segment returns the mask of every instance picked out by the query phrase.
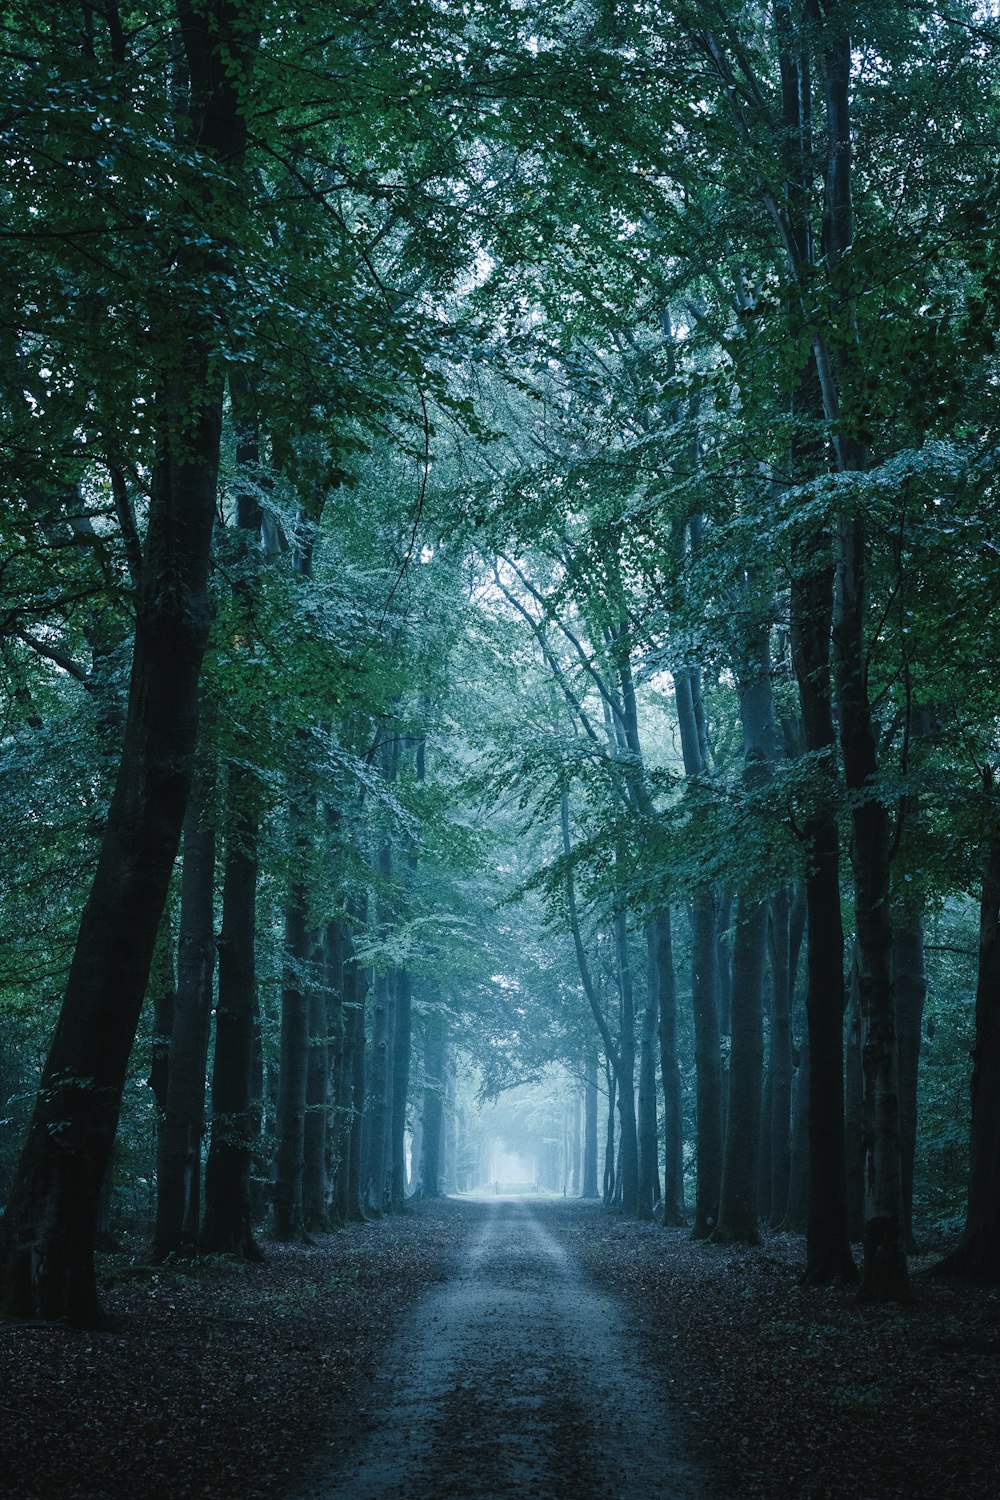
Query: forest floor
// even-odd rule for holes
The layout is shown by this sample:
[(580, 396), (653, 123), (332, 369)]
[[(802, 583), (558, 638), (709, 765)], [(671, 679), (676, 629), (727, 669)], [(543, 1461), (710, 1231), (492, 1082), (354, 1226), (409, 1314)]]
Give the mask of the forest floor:
[(119, 1320), (115, 1333), (88, 1334), (37, 1324), (0, 1324), (0, 1495), (5, 1500), (377, 1500), (512, 1496), (686, 1500), (963, 1500), (995, 1494), (1000, 1453), (1000, 1293), (917, 1276), (911, 1306), (860, 1310), (846, 1290), (800, 1287), (801, 1241), (777, 1237), (758, 1250), (692, 1245), (686, 1232), (632, 1224), (570, 1200), (479, 1200), (419, 1204), (410, 1216), (350, 1228), (309, 1248), (269, 1246), (266, 1264), (155, 1268), (121, 1259), (105, 1261), (107, 1308)]

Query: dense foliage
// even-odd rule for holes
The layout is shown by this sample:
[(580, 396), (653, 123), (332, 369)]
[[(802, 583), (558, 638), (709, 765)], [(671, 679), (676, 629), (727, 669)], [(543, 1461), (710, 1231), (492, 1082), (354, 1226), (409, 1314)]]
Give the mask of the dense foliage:
[[(805, 3), (325, 3), (294, 9), (257, 0), (178, 0), (177, 5), (6, 6), (0, 33), (4, 157), (0, 738), (0, 1071), (8, 1308), (94, 1322), (93, 1244), (126, 1222), (151, 1235), (159, 1258), (209, 1249), (253, 1257), (265, 1221), (285, 1240), (493, 1180), (501, 1149), (533, 1159), (532, 1184), (594, 1196), (632, 1216), (694, 1223), (695, 1236), (756, 1243), (760, 1224), (809, 1234), (808, 1276), (851, 1278), (860, 1240), (866, 1298), (902, 1298), (917, 1237), (958, 1238), (951, 1268), (1000, 1278), (1000, 1215), (991, 1130), (1000, 1108), (997, 433), (997, 21), (984, 5)], [(968, 1053), (975, 1049), (971, 1188)], [(38, 1207), (55, 1181), (59, 1224)]]

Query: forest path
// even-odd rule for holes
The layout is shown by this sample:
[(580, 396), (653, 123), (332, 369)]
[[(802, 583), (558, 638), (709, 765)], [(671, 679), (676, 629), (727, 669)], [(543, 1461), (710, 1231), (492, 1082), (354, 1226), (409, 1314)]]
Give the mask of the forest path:
[(703, 1492), (692, 1469), (679, 1455), (673, 1418), (616, 1302), (587, 1284), (577, 1266), (524, 1200), (498, 1199), (488, 1206), (482, 1231), (446, 1282), (425, 1296), (399, 1334), (395, 1348), (376, 1381), (378, 1425), (332, 1474), (312, 1486), (307, 1500), (427, 1500), (446, 1495), (458, 1500), (496, 1500), (513, 1496), (552, 1500), (693, 1500)]

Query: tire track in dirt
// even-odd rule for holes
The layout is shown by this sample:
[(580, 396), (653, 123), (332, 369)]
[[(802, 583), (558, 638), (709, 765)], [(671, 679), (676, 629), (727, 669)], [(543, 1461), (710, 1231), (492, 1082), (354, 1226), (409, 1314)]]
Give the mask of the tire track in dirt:
[(695, 1472), (679, 1453), (677, 1425), (614, 1300), (587, 1284), (569, 1254), (542, 1228), (526, 1200), (497, 1200), (489, 1204), (481, 1233), (448, 1280), (425, 1297), (399, 1335), (395, 1351), (376, 1380), (374, 1430), (302, 1496), (301, 1500), (490, 1500), (529, 1496), (547, 1500), (693, 1500), (704, 1494)]

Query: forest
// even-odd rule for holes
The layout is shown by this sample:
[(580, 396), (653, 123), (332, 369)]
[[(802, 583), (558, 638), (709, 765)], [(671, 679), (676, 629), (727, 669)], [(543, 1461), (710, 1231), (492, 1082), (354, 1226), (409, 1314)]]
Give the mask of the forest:
[[(0, 10), (0, 340), (0, 1281), (4, 1496), (304, 1496), (305, 1461), (328, 1449), (314, 1495), (513, 1495), (984, 1496), (996, 1483), (1000, 1353), (1000, 8), (976, 0), (240, 0), (12, 0)], [(491, 1365), (456, 1282), (457, 1264), (501, 1289)], [(581, 1362), (616, 1371), (604, 1406), (558, 1370)], [(412, 1347), (413, 1385), (378, 1395), (388, 1351)], [(544, 1351), (556, 1316), (574, 1359)], [(448, 1457), (426, 1435), (443, 1422), (456, 1437)], [(597, 1439), (616, 1408), (631, 1437)], [(925, 1453), (929, 1411), (949, 1434)], [(494, 1424), (521, 1456), (496, 1459)]]

